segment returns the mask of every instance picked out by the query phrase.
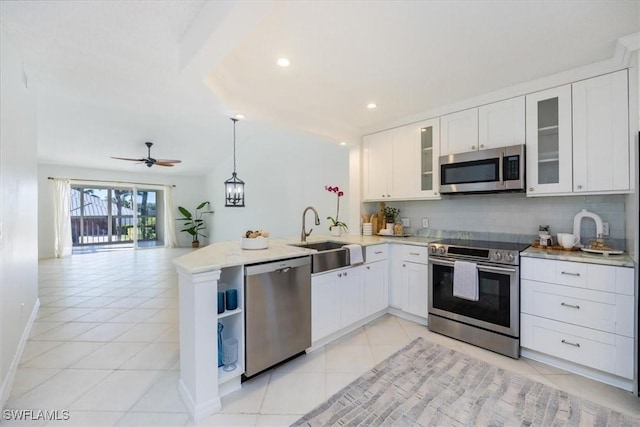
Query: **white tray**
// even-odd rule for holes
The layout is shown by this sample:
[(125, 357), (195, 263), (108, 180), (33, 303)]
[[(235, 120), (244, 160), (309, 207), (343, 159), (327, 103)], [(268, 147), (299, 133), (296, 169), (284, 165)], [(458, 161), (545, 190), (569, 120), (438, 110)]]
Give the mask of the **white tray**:
[(605, 256), (612, 255), (617, 255), (622, 254), (625, 252), (621, 250), (603, 250), (593, 249), (582, 247), (581, 250), (585, 252), (592, 253), (601, 254)]

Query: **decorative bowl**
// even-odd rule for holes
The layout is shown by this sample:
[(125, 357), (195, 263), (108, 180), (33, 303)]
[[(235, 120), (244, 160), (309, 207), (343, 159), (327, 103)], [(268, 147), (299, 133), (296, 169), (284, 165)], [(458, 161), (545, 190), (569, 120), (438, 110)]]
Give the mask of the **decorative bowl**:
[(259, 250), (268, 248), (269, 244), (269, 239), (261, 236), (254, 238), (247, 238), (243, 237), (241, 240), (241, 248), (249, 250)]

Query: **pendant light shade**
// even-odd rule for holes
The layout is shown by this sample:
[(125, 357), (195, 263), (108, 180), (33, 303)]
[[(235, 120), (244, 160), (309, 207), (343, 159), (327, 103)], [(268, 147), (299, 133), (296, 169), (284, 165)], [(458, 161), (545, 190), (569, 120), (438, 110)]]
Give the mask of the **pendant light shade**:
[(230, 118), (233, 122), (233, 170), (232, 177), (228, 179), (224, 182), (225, 190), (225, 207), (244, 207), (245, 203), (244, 199), (245, 195), (244, 187), (245, 183), (241, 179), (237, 177), (236, 170), (236, 153), (235, 144), (236, 140), (235, 129), (238, 119), (234, 118)]

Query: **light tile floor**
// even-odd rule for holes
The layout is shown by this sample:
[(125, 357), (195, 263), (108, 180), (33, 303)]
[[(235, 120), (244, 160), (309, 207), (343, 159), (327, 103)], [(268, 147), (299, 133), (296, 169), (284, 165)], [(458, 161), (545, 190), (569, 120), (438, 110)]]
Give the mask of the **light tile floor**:
[[(70, 421), (30, 422), (5, 421), (2, 425), (127, 426), (192, 426), (177, 391), (179, 370), (177, 278), (171, 259), (189, 250), (149, 249), (134, 251), (118, 251), (76, 255), (68, 259), (42, 261), (39, 272), (41, 309), (31, 331), (6, 409), (70, 410)], [(439, 343), (536, 380), (636, 416), (640, 416), (640, 400), (630, 393), (523, 358), (514, 360), (431, 332), (425, 327), (387, 314), (333, 343), (264, 373), (245, 383), (241, 390), (223, 398), (223, 411), (199, 423), (203, 426), (275, 426), (288, 425), (416, 337)]]

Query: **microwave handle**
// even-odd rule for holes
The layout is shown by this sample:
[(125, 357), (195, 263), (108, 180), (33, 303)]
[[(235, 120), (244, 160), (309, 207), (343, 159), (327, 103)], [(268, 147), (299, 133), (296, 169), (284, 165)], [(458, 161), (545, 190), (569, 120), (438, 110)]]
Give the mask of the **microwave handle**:
[(503, 174), (504, 162), (504, 151), (502, 151), (500, 152), (499, 161), (499, 181), (502, 187), (503, 185), (504, 187), (504, 178)]

